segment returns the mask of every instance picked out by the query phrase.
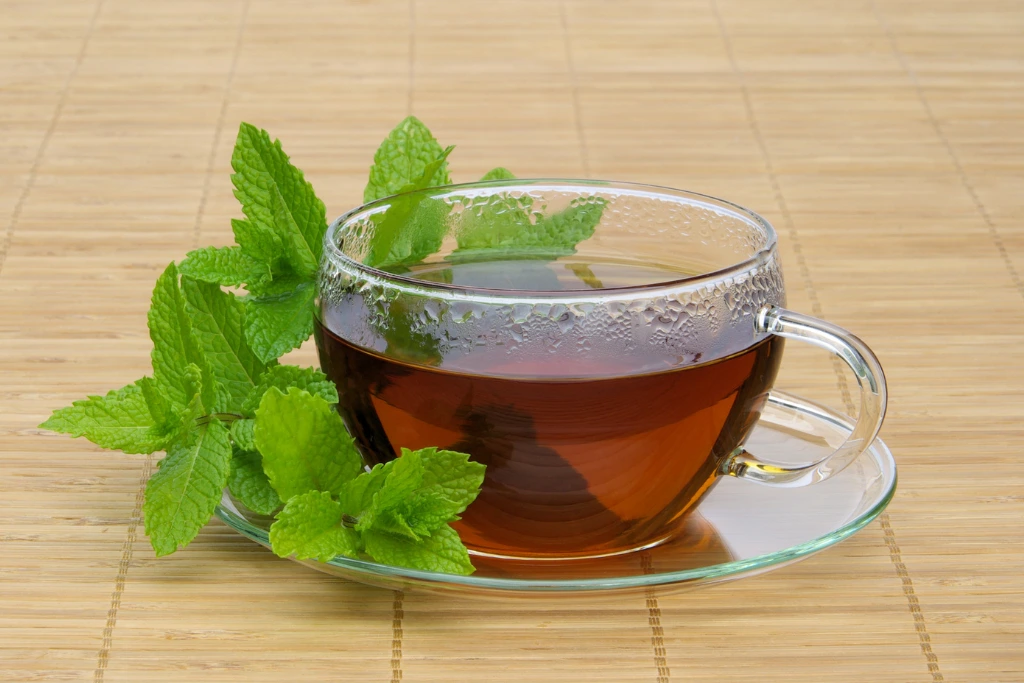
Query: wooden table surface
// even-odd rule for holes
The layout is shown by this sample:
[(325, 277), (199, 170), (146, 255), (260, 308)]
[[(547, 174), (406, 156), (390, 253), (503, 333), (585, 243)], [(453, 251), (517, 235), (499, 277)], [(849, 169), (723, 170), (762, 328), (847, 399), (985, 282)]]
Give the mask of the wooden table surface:
[[(235, 0), (0, 0), (0, 681), (652, 681), (1024, 681), (1024, 139), (1024, 3), (1012, 0)], [(690, 189), (732, 199), (764, 214), (778, 226), (791, 306), (857, 331), (879, 353), (890, 381), (891, 403), (883, 435), (900, 465), (901, 487), (887, 514), (848, 541), (800, 564), (750, 580), (651, 600), (485, 602), (365, 588), (278, 559), (214, 521), (187, 550), (157, 561), (140, 528), (141, 487), (154, 459), (111, 452), (36, 428), (52, 409), (133, 381), (150, 365), (145, 315), (152, 283), (163, 266), (197, 245), (229, 243), (229, 219), (240, 215), (229, 182), (229, 156), (238, 122), (252, 121), (280, 137), (334, 216), (359, 202), (374, 148), (392, 126), (414, 111), (445, 144), (455, 144), (454, 176), (467, 181), (500, 164), (520, 175), (627, 179)], [(780, 387), (842, 406), (837, 376), (825, 355), (790, 345)], [(308, 344), (295, 357), (313, 363)]]

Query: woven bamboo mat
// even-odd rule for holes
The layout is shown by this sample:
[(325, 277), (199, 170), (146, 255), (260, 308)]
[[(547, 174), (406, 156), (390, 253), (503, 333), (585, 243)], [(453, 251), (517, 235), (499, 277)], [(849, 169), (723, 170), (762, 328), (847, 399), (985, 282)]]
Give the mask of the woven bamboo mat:
[[(567, 0), (224, 0), (0, 0), (0, 681), (651, 681), (1024, 681), (1024, 283), (1024, 6), (1012, 0)], [(850, 541), (793, 567), (734, 584), (647, 600), (488, 602), (389, 592), (332, 579), (277, 558), (214, 521), (186, 551), (156, 561), (140, 527), (141, 484), (154, 463), (36, 429), (52, 409), (133, 380), (149, 367), (145, 317), (151, 285), (163, 265), (197, 245), (230, 242), (229, 219), (238, 215), (227, 177), (237, 122), (252, 121), (280, 137), (336, 215), (358, 202), (373, 149), (390, 127), (412, 110), (446, 143), (458, 144), (456, 175), (467, 180), (500, 163), (522, 176), (588, 176), (652, 182), (724, 196), (766, 214), (779, 227), (792, 307), (852, 328), (878, 350), (893, 392), (884, 435), (901, 467), (901, 488), (888, 513)], [(780, 387), (843, 406), (837, 377), (826, 357), (791, 344)]]

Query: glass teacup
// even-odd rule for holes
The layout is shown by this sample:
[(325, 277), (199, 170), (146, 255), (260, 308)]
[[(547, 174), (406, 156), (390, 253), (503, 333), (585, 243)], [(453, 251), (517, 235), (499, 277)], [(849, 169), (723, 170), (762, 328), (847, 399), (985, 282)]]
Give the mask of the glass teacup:
[[(759, 215), (728, 202), (688, 192), (631, 184), (593, 181), (513, 180), (434, 188), (379, 200), (344, 214), (329, 227), (321, 267), (316, 339), (322, 368), (339, 386), (339, 408), (368, 465), (399, 457), (402, 448), (436, 447), (466, 452), (488, 467), (481, 493), (456, 526), (471, 553), (534, 559), (605, 556), (650, 547), (667, 539), (721, 476), (741, 477), (774, 486), (802, 486), (822, 480), (841, 470), (869, 446), (881, 426), (886, 400), (885, 381), (877, 359), (859, 339), (827, 322), (785, 310), (785, 293), (773, 227)], [(764, 462), (742, 447), (758, 418), (779, 367), (785, 338), (798, 338), (833, 351), (853, 369), (861, 388), (858, 423), (846, 442), (825, 459), (801, 466)]]

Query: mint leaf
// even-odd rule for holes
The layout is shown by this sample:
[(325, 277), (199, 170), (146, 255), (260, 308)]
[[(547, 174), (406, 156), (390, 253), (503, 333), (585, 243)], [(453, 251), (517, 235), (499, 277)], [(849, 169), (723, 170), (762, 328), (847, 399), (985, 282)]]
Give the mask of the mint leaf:
[[(364, 192), (364, 203), (399, 193), (410, 184), (423, 183), (422, 187), (438, 186), (452, 184), (445, 159), (447, 155), (427, 127), (417, 117), (409, 116), (393, 129), (377, 150), (370, 171), (369, 180)], [(429, 167), (440, 158), (441, 162), (431, 167), (427, 176), (423, 177)]]
[[(471, 461), (469, 454), (430, 447), (416, 451), (420, 456), (423, 467), (423, 476), (420, 489), (416, 496), (437, 496), (436, 500), (444, 499), (449, 521), (462, 512), (476, 499), (483, 481), (486, 468), (483, 464)], [(412, 452), (403, 448), (403, 457)]]
[(117, 390), (111, 391), (104, 396), (91, 396), (56, 411), (39, 427), (77, 437), (84, 436), (90, 441), (104, 448), (121, 450), (127, 453), (150, 453), (164, 448), (166, 435), (157, 425), (151, 414), (142, 389), (140, 381)]
[(293, 272), (300, 276), (310, 278), (315, 274), (322, 251), (322, 243), (326, 229), (325, 208), (300, 170), (290, 163), (279, 142), (271, 140), (268, 133), (249, 124), (241, 123), (231, 162), (235, 172), (232, 177), (236, 195), (249, 222), (264, 234), (259, 241), (266, 241), (265, 233), (269, 231), (279, 239)]
[(313, 558), (324, 563), (339, 555), (356, 557), (361, 545), (358, 533), (341, 525), (343, 514), (340, 505), (326, 492), (310, 491), (291, 498), (272, 524), (269, 535), (273, 551), (279, 556), (286, 557), (294, 554), (297, 559)]
[(255, 419), (241, 419), (232, 422), (229, 430), (232, 439), (237, 446), (243, 450), (252, 451), (256, 450), (254, 439), (255, 423)]
[(578, 244), (592, 236), (603, 214), (607, 201), (599, 197), (586, 197), (575, 200), (565, 210), (546, 217), (532, 213), (532, 199), (526, 196), (516, 197), (498, 193), (488, 198), (486, 202), (473, 207), (463, 218), (463, 223), (457, 235), (457, 249), (445, 259), (452, 262), (471, 260), (481, 257), (530, 258), (553, 259), (575, 253)]
[[(195, 399), (199, 400), (197, 411), (200, 415), (206, 413), (206, 406), (211, 406), (217, 401), (203, 401), (205, 381), (203, 370), (196, 363), (189, 363), (185, 368), (184, 372), (181, 377), (183, 387), (187, 396), (193, 397), (189, 402), (189, 409), (195, 404)], [(158, 391), (164, 387), (158, 382), (156, 385)]]
[(153, 378), (146, 376), (136, 382), (142, 393), (149, 413), (153, 421), (153, 430), (155, 434), (168, 438), (178, 432), (182, 426), (182, 414), (171, 405), (161, 389)]
[(258, 284), (270, 279), (270, 268), (265, 263), (255, 259), (245, 253), (240, 246), (219, 248), (207, 247), (191, 251), (178, 267), (182, 275), (204, 282), (213, 283), (226, 286), (236, 286), (249, 283)]
[[(318, 267), (320, 255), (322, 251), (322, 242), (317, 242), (315, 246), (304, 232), (302, 227), (295, 220), (286, 201), (279, 192), (271, 192), (269, 196), (269, 208), (272, 214), (275, 229), (281, 240), (285, 250), (285, 257), (292, 270), (301, 277), (310, 279), (314, 277)], [(326, 230), (326, 223), (324, 223), (324, 233)]]
[(371, 506), (374, 496), (382, 487), (387, 476), (391, 471), (396, 460), (381, 464), (375, 465), (369, 472), (365, 472), (343, 485), (339, 493), (338, 498), (344, 513), (354, 517), (359, 517)]
[(404, 504), (421, 485), (424, 471), (422, 460), (418, 452), (408, 452), (403, 450), (403, 455), (392, 463), (381, 486), (373, 496), (370, 506), (362, 512), (357, 528), (361, 531), (375, 528), (407, 536), (415, 540), (420, 536), (406, 521), (398, 508)]
[(488, 250), (504, 247), (508, 249), (517, 248), (525, 235), (530, 233), (533, 229), (531, 217), (533, 198), (528, 195), (515, 197), (503, 192), (477, 199), (463, 213), (460, 227), (456, 236), (458, 248), (449, 259), (470, 250)]
[(416, 541), (389, 533), (370, 530), (363, 532), (362, 537), (366, 552), (378, 562), (385, 564), (429, 571), (466, 575), (471, 574), (474, 570), (467, 551), (457, 533), (450, 526), (443, 526), (433, 532), (430, 536)]
[(325, 374), (311, 367), (304, 368), (293, 365), (277, 365), (270, 368), (260, 376), (257, 384), (249, 394), (242, 406), (242, 412), (247, 415), (254, 414), (267, 390), (272, 387), (279, 389), (283, 392), (287, 392), (289, 388), (294, 387), (320, 397), (330, 403), (337, 403), (339, 399), (335, 385)]
[(605, 199), (595, 196), (575, 199), (567, 209), (537, 221), (533, 230), (522, 236), (521, 245), (531, 248), (546, 248), (563, 251), (567, 254), (575, 253), (575, 245), (591, 237), (600, 221), (607, 203)]
[(247, 220), (237, 219), (232, 219), (231, 224), (235, 240), (244, 255), (256, 261), (269, 267), (272, 272), (277, 273), (288, 270), (284, 260), (282, 242), (270, 226), (259, 226)]
[(313, 305), (316, 295), (316, 287), (313, 281), (300, 283), (285, 291), (257, 297), (250, 297), (245, 300), (246, 317), (245, 331), (250, 347), (258, 358), (265, 363), (269, 363), (289, 351), (298, 347), (309, 338), (313, 329)]
[(216, 419), (185, 432), (181, 439), (170, 445), (166, 456), (146, 485), (144, 510), (145, 530), (158, 557), (166, 555), (189, 543), (210, 519), (227, 483), (232, 452), (227, 429)]
[[(378, 218), (369, 252), (364, 260), (365, 265), (382, 268), (384, 264), (404, 262), (400, 253), (393, 253), (402, 235), (407, 235), (409, 245), (415, 244), (416, 248), (409, 247), (408, 251), (419, 251), (434, 243), (439, 247), (446, 228), (443, 218), (447, 213), (440, 214), (441, 207), (450, 208), (441, 201), (440, 206), (427, 211), (418, 224), (415, 220), (422, 206), (430, 198), (419, 192), (410, 195), (406, 194), (394, 197), (388, 209)], [(448, 156), (454, 148), (449, 145), (438, 157), (427, 163), (420, 176), (400, 188), (401, 192), (405, 193), (432, 187), (437, 169), (443, 167)]]
[(211, 370), (220, 390), (218, 403), (214, 411), (237, 412), (268, 366), (250, 350), (244, 334), (245, 306), (238, 298), (225, 292), (216, 284), (200, 282), (184, 276), (181, 284), (194, 330), (206, 357), (210, 363)]
[(482, 464), (471, 462), (467, 454), (430, 448), (413, 451), (403, 448), (401, 457), (394, 461), (368, 507), (363, 511), (357, 528), (361, 530), (376, 529), (416, 538), (424, 536), (458, 517), (477, 496), (483, 480), (485, 468)]
[(371, 526), (374, 514), (387, 509), (396, 507), (408, 499), (422, 485), (424, 474), (424, 468), (421, 454), (417, 451), (409, 451), (403, 448), (402, 456), (394, 460), (382, 486), (374, 496), (371, 507), (363, 514), (364, 528)]
[[(153, 342), (152, 363), (156, 382), (172, 403), (182, 407), (188, 405), (197, 391), (202, 396), (203, 404), (207, 409), (212, 409), (217, 402), (217, 391), (208, 362), (194, 334), (178, 282), (178, 271), (172, 262), (158, 279), (153, 291), (151, 306), (148, 315), (150, 335)], [(191, 363), (200, 370), (201, 378), (197, 387), (187, 369)]]
[[(450, 205), (440, 199), (403, 196), (394, 202), (411, 202), (417, 204), (407, 218), (406, 222), (397, 232), (386, 257), (374, 263), (374, 267), (384, 270), (399, 271), (400, 267), (421, 262), (426, 257), (439, 251), (449, 227), (446, 219), (453, 209)], [(383, 226), (389, 219), (386, 211)], [(370, 261), (376, 258), (371, 249)]]
[(272, 487), (263, 469), (261, 455), (257, 452), (236, 447), (233, 452), (231, 463), (231, 470), (228, 481), (228, 487), (232, 495), (248, 508), (260, 514), (271, 515), (281, 505), (281, 501), (276, 492)]
[(276, 388), (270, 388), (265, 394), (256, 413), (255, 444), (263, 457), (263, 465), (272, 485), (282, 500), (313, 490), (338, 493), (343, 485), (363, 471), (362, 461), (340, 417), (332, 405), (322, 398), (296, 388), (289, 388), (287, 395)]
[(503, 167), (496, 167), (485, 174), (480, 180), (483, 181), (515, 179), (515, 176), (507, 169)]

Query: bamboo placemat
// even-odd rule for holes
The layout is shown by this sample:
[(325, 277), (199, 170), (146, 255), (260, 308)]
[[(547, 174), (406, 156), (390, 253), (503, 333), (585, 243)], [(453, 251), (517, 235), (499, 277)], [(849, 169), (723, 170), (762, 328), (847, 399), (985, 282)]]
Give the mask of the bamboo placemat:
[[(919, 681), (1024, 681), (1024, 467), (1024, 228), (1024, 4), (1010, 0), (827, 0), (459, 1), (397, 0), (176, 0), (1, 0), (0, 10), (0, 679), (12, 681)], [(227, 176), (236, 124), (246, 119), (278, 135), (336, 215), (358, 202), (374, 147), (411, 110), (445, 142), (459, 145), (452, 166), (464, 181), (500, 163), (524, 176), (588, 176), (652, 182), (726, 197), (766, 214), (779, 227), (792, 307), (849, 326), (878, 350), (893, 392), (884, 437), (896, 453), (902, 484), (888, 514), (849, 541), (792, 568), (712, 589), (647, 599), (486, 601), (394, 593), (332, 579), (279, 559), (214, 521), (186, 551), (156, 561), (141, 531), (141, 485), (154, 461), (110, 452), (35, 428), (51, 410), (90, 393), (102, 393), (144, 374), (149, 362), (145, 317), (151, 285), (162, 266), (199, 244), (230, 242), (229, 219), (238, 215)], [(841, 382), (825, 357), (790, 344), (781, 387), (842, 406)], [(312, 364), (310, 347), (296, 353)]]

